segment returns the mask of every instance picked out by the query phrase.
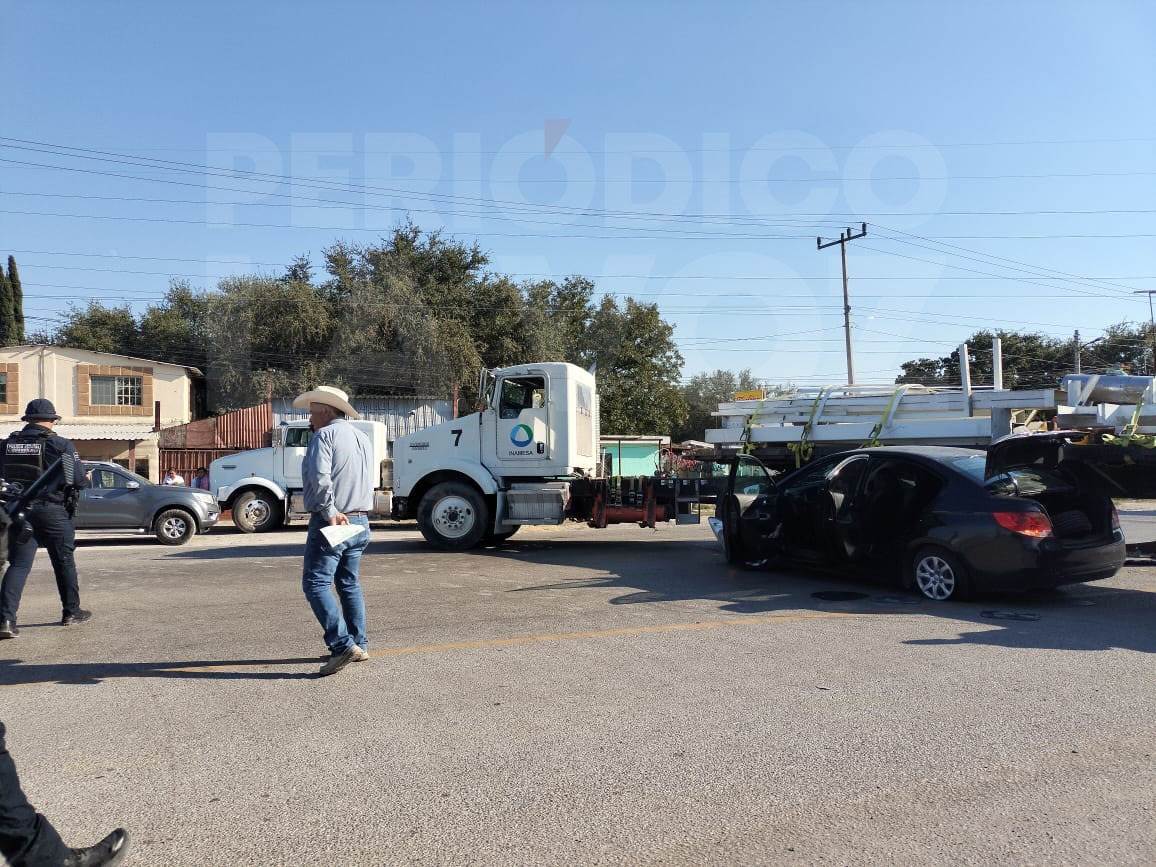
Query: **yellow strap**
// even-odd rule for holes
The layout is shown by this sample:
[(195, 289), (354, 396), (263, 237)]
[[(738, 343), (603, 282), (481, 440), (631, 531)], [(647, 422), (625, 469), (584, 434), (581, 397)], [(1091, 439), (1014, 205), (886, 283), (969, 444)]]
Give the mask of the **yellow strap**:
[(824, 386), (819, 392), (813, 403), (808, 420), (805, 425), (799, 442), (786, 444), (788, 449), (794, 454), (797, 468), (801, 467), (803, 462), (810, 460), (814, 450), (814, 446), (809, 440), (810, 435), (817, 411), (828, 389)]
[(872, 448), (882, 445), (879, 436), (894, 407), (901, 396), (905, 391), (905, 386), (899, 386), (894, 392), (879, 421), (874, 427), (867, 440), (860, 448)]
[(1121, 435), (1104, 434), (1101, 439), (1104, 443), (1122, 446), (1134, 445), (1145, 448), (1156, 448), (1156, 435), (1137, 433), (1141, 411), (1143, 406), (1143, 399), (1135, 408), (1130, 423), (1125, 427)]

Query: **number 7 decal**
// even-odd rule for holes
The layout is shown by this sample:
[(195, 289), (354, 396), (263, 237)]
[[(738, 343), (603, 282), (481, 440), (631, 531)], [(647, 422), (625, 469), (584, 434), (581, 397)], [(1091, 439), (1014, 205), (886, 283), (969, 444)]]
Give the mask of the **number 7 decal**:
[(449, 432), (454, 436), (454, 445), (455, 447), (459, 446), (461, 437), (463, 433), (463, 429), (453, 429)]

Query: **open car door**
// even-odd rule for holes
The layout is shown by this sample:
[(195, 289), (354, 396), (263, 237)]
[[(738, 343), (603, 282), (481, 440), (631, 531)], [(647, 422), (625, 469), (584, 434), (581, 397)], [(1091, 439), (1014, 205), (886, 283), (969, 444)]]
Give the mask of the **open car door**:
[(1041, 433), (1004, 437), (991, 445), (988, 450), (985, 474), (989, 479), (1015, 467), (1036, 467), (1065, 470), (1078, 475), (1083, 488), (1095, 487), (1096, 492), (1114, 498), (1156, 499), (1156, 449), (1125, 437), (1116, 437), (1103, 432), (1073, 431), (1050, 431)]
[(736, 455), (730, 469), (726, 493), (721, 502), (722, 535), (727, 561), (736, 565), (764, 559), (771, 553), (774, 544), (772, 537), (778, 526), (776, 502), (777, 490), (769, 472), (760, 460), (750, 455)]

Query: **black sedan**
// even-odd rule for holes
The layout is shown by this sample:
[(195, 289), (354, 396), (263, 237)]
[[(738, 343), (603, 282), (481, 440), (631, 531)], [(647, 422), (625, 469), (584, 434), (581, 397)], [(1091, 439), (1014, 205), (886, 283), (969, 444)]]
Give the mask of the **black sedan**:
[(885, 569), (935, 602), (964, 598), (973, 590), (1027, 589), (1098, 580), (1113, 576), (1125, 562), (1125, 544), (1111, 495), (1115, 492), (1109, 478), (1061, 436), (1020, 437), (1010, 445), (995, 444), (990, 451), (927, 446), (866, 448), (828, 456), (776, 479), (750, 455), (735, 460), (720, 511), (722, 540), (730, 563), (743, 564), (767, 559), (855, 569), (876, 575)]

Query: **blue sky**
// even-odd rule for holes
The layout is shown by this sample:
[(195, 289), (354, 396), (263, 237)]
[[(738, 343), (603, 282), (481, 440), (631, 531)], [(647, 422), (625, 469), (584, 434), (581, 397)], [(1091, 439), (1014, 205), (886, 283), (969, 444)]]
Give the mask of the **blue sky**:
[(313, 255), (338, 238), (367, 242), (403, 217), (481, 243), (497, 270), (528, 275), (585, 273), (603, 290), (657, 302), (676, 327), (688, 374), (715, 367), (749, 367), (768, 380), (820, 384), (844, 381), (838, 250), (816, 251), (814, 237), (867, 221), (870, 235), (849, 247), (858, 380), (890, 381), (904, 358), (945, 353), (977, 327), (1004, 327), (1094, 338), (1110, 323), (1148, 317), (1147, 302), (1131, 290), (1156, 288), (1156, 7), (1146, 3), (510, 3), (418, 5), (370, 3), (0, 3), (0, 252), (16, 251), (35, 327), (90, 296), (142, 306), (162, 294), (171, 274), (211, 287), (220, 275), (275, 267), (301, 252)]

